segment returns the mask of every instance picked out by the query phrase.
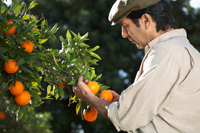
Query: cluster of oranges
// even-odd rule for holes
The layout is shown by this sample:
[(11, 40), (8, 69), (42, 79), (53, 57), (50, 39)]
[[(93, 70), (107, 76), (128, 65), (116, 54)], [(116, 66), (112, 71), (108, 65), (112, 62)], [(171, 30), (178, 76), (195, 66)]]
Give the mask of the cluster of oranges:
[[(6, 61), (4, 64), (4, 70), (8, 73), (14, 73), (18, 70), (19, 66), (18, 67), (17, 62), (12, 59), (8, 59), (7, 62), (8, 60), (8, 64)], [(33, 49), (33, 45), (31, 41), (24, 41), (21, 46), (23, 49), (24, 47), (24, 51), (31, 53)], [(14, 34), (16, 30), (16, 26), (13, 26), (12, 28), (6, 31), (1, 31), (5, 34), (10, 35), (14, 35)], [(14, 23), (13, 22), (9, 20), (8, 20), (7, 24), (9, 25)]]
[(30, 102), (31, 96), (29, 92), (25, 90), (24, 91), (24, 86), (20, 81), (16, 81), (15, 83), (15, 87), (11, 82), (10, 88), (9, 89), (11, 94), (15, 96), (15, 102), (19, 105), (23, 106), (28, 104)]
[[(88, 109), (84, 109), (83, 114), (85, 120), (91, 122), (95, 121), (96, 120), (98, 115), (98, 111), (93, 107), (92, 108), (91, 106), (90, 111), (87, 111), (90, 109), (86, 108)], [(112, 93), (108, 90), (105, 90), (101, 91), (101, 92), (99, 96), (100, 98), (106, 100), (106, 101), (111, 102), (113, 98), (113, 97)], [(94, 81), (90, 81), (87, 85), (93, 94), (97, 94), (99, 91), (99, 87), (98, 83)]]
[[(31, 96), (29, 92), (25, 90), (24, 91), (24, 86), (20, 81), (16, 81), (15, 84), (16, 85), (11, 84), (9, 89), (11, 93), (11, 94), (15, 96), (15, 102), (19, 105), (23, 106), (28, 104), (31, 98)], [(17, 72), (19, 68), (20, 67), (16, 64), (19, 63), (13, 59), (8, 59), (7, 62), (4, 63), (4, 69), (7, 73), (12, 74)], [(33, 49), (33, 45), (31, 41), (24, 41), (21, 46), (23, 49), (24, 47), (24, 51), (31, 53)], [(2, 31), (3, 34), (8, 35), (14, 35), (16, 30), (16, 26), (13, 26), (12, 28), (6, 31)], [(13, 24), (13, 22), (9, 20), (7, 21), (7, 25)]]

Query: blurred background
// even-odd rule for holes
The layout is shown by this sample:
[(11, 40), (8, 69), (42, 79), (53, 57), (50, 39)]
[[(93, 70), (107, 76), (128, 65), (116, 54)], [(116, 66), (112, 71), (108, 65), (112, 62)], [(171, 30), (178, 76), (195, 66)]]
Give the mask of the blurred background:
[[(113, 27), (107, 18), (111, 7), (115, 0), (36, 0), (37, 6), (30, 11), (30, 13), (36, 15), (38, 18), (45, 17), (48, 21), (50, 27), (57, 23), (58, 23), (59, 29), (57, 33), (57, 39), (60, 35), (65, 36), (67, 30), (71, 30), (82, 35), (89, 32), (89, 41), (86, 42), (92, 47), (99, 45), (100, 49), (95, 53), (99, 54), (102, 60), (98, 62), (99, 66), (96, 66), (96, 74), (104, 74), (100, 80), (104, 84), (110, 86), (110, 89), (114, 90), (120, 94), (129, 85), (134, 81), (135, 75), (139, 67), (144, 54), (143, 50), (138, 50), (137, 47), (126, 39), (121, 38), (121, 27), (117, 25)], [(96, 121), (91, 123), (81, 119), (80, 115), (75, 115), (75, 104), (68, 107), (68, 100), (58, 101), (54, 101), (46, 100), (43, 105), (35, 109), (35, 112), (30, 112), (24, 115), (24, 117), (17, 123), (13, 114), (6, 114), (4, 121), (0, 121), (0, 133), (6, 132), (21, 133), (27, 132), (30, 133), (102, 133), (112, 133), (117, 132), (116, 130), (110, 121), (106, 120), (99, 115)], [(200, 52), (200, 0), (169, 0), (172, 7), (175, 28), (185, 28), (188, 34), (188, 37), (193, 46), (197, 48)], [(59, 39), (53, 42), (48, 41), (45, 47), (49, 48), (58, 49), (62, 47)], [(25, 0), (23, 1), (29, 5), (32, 0)], [(12, 1), (5, 1), (9, 5)]]

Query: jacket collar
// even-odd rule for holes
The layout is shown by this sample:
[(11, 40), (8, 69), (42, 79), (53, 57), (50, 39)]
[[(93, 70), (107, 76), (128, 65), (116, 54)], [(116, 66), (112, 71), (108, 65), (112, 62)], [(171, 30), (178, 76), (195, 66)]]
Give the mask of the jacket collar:
[(167, 32), (159, 36), (148, 43), (148, 47), (151, 48), (157, 44), (164, 41), (174, 37), (180, 36), (187, 37), (187, 33), (186, 33), (185, 29), (181, 28), (182, 29), (175, 29)]

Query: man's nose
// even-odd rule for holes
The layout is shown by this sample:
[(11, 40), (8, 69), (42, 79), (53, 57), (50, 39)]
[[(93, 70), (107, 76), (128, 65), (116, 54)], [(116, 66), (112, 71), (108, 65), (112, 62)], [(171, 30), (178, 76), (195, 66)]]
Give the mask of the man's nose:
[(128, 33), (126, 29), (122, 26), (122, 36), (123, 38), (127, 38), (128, 37)]

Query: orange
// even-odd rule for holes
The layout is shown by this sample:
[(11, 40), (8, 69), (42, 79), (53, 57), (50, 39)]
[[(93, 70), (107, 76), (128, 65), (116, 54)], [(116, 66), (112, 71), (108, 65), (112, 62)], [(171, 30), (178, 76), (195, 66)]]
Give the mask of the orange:
[(10, 86), (10, 91), (12, 95), (17, 95), (21, 94), (24, 90), (24, 86), (20, 81), (16, 81), (15, 83), (15, 87), (12, 83)]
[[(5, 34), (12, 35), (14, 34), (16, 30), (16, 26), (13, 26), (12, 28), (7, 31), (1, 31)], [(13, 22), (9, 20), (7, 21), (7, 25), (13, 24)]]
[(0, 120), (1, 120), (5, 119), (5, 115), (4, 112), (0, 112)]
[(24, 51), (31, 53), (33, 49), (33, 45), (31, 41), (25, 41), (22, 43), (22, 47), (25, 48)]
[(19, 95), (15, 96), (15, 102), (19, 105), (23, 106), (28, 104), (30, 102), (31, 96), (29, 92), (28, 91), (24, 91)]
[(94, 81), (90, 81), (87, 85), (93, 94), (94, 94), (98, 93), (99, 89), (99, 87), (98, 83)]
[(64, 89), (66, 87), (61, 83), (56, 84)]
[(103, 90), (100, 94), (100, 96), (99, 97), (106, 100), (106, 101), (111, 102), (113, 98), (113, 97), (112, 93), (108, 90)]
[(98, 115), (98, 111), (93, 107), (91, 107), (91, 109), (88, 113), (87, 110), (89, 109), (84, 109), (83, 114), (85, 120), (91, 122), (95, 121), (96, 120)]
[(12, 59), (8, 59), (7, 62), (8, 60), (8, 64), (6, 61), (4, 64), (4, 70), (8, 73), (14, 73), (18, 70), (19, 66), (18, 67), (17, 62)]

